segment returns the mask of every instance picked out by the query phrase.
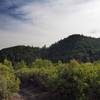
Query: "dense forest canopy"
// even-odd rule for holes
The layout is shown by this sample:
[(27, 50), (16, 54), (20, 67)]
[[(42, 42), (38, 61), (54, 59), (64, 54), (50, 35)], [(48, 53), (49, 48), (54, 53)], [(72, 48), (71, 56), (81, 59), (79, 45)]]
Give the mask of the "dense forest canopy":
[(19, 61), (23, 60), (28, 63), (27, 64), (31, 65), (34, 60), (38, 58), (46, 59), (50, 60), (54, 62), (58, 62), (60, 60), (63, 62), (67, 62), (71, 60), (71, 59), (75, 59), (83, 62), (89, 61), (93, 61), (98, 60), (100, 59), (100, 38), (97, 38), (89, 37), (77, 34), (73, 34), (75, 35), (72, 35), (51, 45), (50, 47), (46, 48), (45, 46), (42, 48), (37, 47), (23, 46), (18, 46), (2, 49), (0, 52), (0, 61), (2, 62), (5, 58), (12, 61), (15, 65), (16, 62), (21, 62)]

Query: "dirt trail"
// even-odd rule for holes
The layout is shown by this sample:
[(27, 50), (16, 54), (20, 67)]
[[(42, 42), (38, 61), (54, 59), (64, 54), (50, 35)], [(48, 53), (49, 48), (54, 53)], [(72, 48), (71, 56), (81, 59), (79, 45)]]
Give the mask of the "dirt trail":
[(50, 100), (46, 98), (48, 98), (48, 93), (46, 92), (44, 92), (37, 88), (32, 89), (31, 86), (30, 88), (26, 88), (22, 89), (21, 90), (19, 94), (14, 94), (12, 98), (10, 99), (13, 100)]

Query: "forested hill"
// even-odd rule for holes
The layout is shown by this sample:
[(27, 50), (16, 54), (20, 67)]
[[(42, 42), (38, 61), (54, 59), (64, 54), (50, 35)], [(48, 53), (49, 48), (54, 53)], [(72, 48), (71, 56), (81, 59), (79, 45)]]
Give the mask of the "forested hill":
[(0, 52), (0, 61), (3, 62), (5, 58), (6, 59), (7, 59), (11, 61), (13, 62), (11, 63), (14, 63), (19, 62), (23, 60), (29, 64), (31, 64), (35, 59), (40, 58), (44, 58), (44, 57), (46, 54), (46, 48), (45, 47), (41, 48), (37, 47), (23, 46), (24, 45), (20, 46), (16, 46), (8, 48), (2, 49)]
[(87, 60), (93, 61), (99, 59), (100, 59), (100, 39), (98, 38), (87, 37), (82, 35), (74, 34), (76, 35), (72, 35), (67, 38), (64, 39), (59, 41), (56, 43), (50, 46), (49, 50), (48, 51), (48, 56), (51, 60), (56, 61), (61, 60), (65, 62), (69, 60), (75, 58), (73, 59), (77, 59), (83, 61), (89, 61)]
[(18, 62), (22, 60), (24, 60), (29, 64), (31, 64), (36, 58), (40, 58), (52, 60), (52, 61), (56, 62), (60, 60), (63, 60), (61, 61), (66, 62), (70, 60), (71, 59), (76, 59), (80, 61), (92, 61), (99, 60), (100, 58), (100, 38), (96, 38), (88, 37), (81, 35), (77, 34), (73, 34), (75, 35), (72, 35), (66, 38), (55, 43), (48, 48), (45, 47), (41, 48), (36, 47), (22, 46), (17, 46), (9, 48), (2, 49), (0, 52), (0, 61), (3, 61), (5, 58), (11, 60), (13, 63)]

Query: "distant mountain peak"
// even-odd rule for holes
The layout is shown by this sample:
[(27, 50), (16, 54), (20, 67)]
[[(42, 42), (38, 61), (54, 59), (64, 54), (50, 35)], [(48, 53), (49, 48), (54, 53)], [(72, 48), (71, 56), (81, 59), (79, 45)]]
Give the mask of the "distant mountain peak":
[(73, 34), (71, 35), (66, 39), (80, 39), (89, 38), (93, 38), (91, 37), (80, 34)]

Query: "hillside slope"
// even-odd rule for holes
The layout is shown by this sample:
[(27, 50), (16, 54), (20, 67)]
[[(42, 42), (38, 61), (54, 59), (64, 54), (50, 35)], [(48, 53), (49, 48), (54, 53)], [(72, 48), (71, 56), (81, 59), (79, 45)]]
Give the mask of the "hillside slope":
[(19, 62), (23, 60), (27, 63), (29, 64), (33, 63), (31, 62), (38, 58), (42, 58), (41, 57), (43, 58), (46, 53), (44, 55), (45, 49), (45, 48), (34, 47), (26, 46), (13, 46), (15, 47), (6, 48), (1, 50), (0, 53), (0, 60), (1, 62), (5, 59), (11, 60), (13, 63)]
[(82, 35), (74, 34), (76, 35), (72, 35), (67, 38), (64, 39), (50, 46), (50, 47), (48, 51), (48, 58), (54, 61), (56, 61), (61, 60), (65, 62), (70, 60), (71, 59), (77, 59), (83, 61), (89, 61), (87, 60), (93, 61), (100, 58), (100, 53), (99, 55), (100, 49), (100, 39), (98, 38), (87, 37)]
[(70, 60), (71, 59), (76, 59), (80, 61), (92, 61), (99, 60), (100, 58), (100, 38), (94, 38), (81, 35), (77, 34), (73, 34), (75, 35), (72, 35), (51, 45), (49, 48), (44, 48), (46, 47), (42, 48), (35, 47), (23, 46), (17, 46), (9, 48), (2, 49), (0, 52), (0, 61), (2, 61), (6, 58), (12, 61), (13, 63), (18, 62), (22, 60), (24, 60), (29, 64), (33, 63), (31, 62), (38, 58), (42, 58), (51, 60), (55, 62), (60, 61), (58, 60), (63, 60), (61, 61), (66, 62)]

